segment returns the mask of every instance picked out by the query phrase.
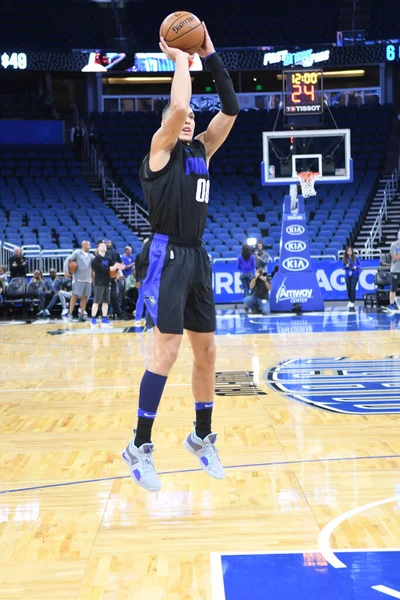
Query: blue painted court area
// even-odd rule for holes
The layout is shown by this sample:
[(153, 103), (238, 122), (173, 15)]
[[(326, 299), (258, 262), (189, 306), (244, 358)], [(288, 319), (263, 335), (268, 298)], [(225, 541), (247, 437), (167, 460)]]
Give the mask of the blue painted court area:
[(312, 313), (305, 313), (298, 316), (293, 313), (278, 313), (265, 316), (259, 315), (246, 314), (237, 310), (219, 310), (217, 316), (217, 334), (222, 335), (265, 333), (270, 334), (311, 333), (328, 332), (381, 331), (400, 330), (400, 312), (393, 313), (366, 311), (360, 306), (354, 311), (349, 311), (344, 307), (327, 307), (324, 312)]
[(247, 597), (253, 600), (291, 600), (296, 599), (319, 600), (383, 600), (391, 598), (400, 598), (400, 550), (391, 551), (363, 551), (337, 552), (336, 556), (345, 564), (346, 568), (336, 569), (329, 565), (320, 553), (314, 552), (279, 554), (261, 554), (221, 555), (223, 583), (215, 600), (242, 600)]

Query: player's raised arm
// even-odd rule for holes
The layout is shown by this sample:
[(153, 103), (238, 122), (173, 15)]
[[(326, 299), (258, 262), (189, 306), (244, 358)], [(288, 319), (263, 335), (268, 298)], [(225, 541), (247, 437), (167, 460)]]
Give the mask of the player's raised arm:
[(154, 135), (152, 140), (150, 154), (150, 169), (155, 170), (163, 168), (185, 124), (187, 118), (192, 90), (191, 79), (189, 69), (189, 64), (193, 57), (187, 53), (175, 48), (170, 48), (161, 37), (160, 44), (160, 48), (171, 60), (175, 62), (176, 66), (171, 87), (171, 95), (169, 108), (160, 128)]
[(232, 80), (220, 57), (215, 50), (214, 46), (204, 23), (205, 36), (202, 48), (199, 51), (199, 55), (206, 59), (206, 64), (210, 68), (221, 103), (221, 111), (213, 118), (205, 132), (200, 134), (196, 139), (202, 141), (206, 149), (207, 160), (209, 160), (226, 139), (239, 113), (240, 109), (238, 99), (234, 89)]

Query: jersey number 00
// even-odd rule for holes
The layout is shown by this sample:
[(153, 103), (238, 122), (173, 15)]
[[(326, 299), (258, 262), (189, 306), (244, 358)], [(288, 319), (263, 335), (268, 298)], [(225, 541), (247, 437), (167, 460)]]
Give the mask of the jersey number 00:
[(208, 203), (209, 202), (209, 198), (210, 180), (207, 180), (203, 178), (199, 178), (197, 182), (196, 195), (196, 201)]

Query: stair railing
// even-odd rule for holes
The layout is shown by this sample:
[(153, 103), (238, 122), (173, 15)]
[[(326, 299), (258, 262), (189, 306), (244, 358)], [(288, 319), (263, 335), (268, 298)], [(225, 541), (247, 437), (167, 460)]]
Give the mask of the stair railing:
[(385, 186), (383, 194), (383, 199), (377, 216), (372, 226), (369, 236), (364, 245), (364, 253), (366, 257), (371, 258), (373, 257), (373, 250), (376, 239), (380, 242), (382, 238), (383, 230), (383, 223), (387, 220), (388, 210), (388, 205), (393, 199), (398, 188), (399, 178), (399, 171), (396, 167), (392, 173)]

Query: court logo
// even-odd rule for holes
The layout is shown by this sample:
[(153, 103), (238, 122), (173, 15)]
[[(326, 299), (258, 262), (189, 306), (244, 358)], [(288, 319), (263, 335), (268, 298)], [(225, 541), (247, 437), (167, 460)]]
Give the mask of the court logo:
[(286, 227), (286, 233), (290, 235), (301, 235), (305, 233), (305, 229), (304, 226), (300, 225), (291, 225)]
[(304, 258), (300, 257), (290, 257), (292, 258), (287, 258), (282, 261), (282, 265), (286, 270), (291, 271), (303, 271), (309, 268), (310, 264), (308, 260)]
[(289, 241), (284, 244), (285, 249), (289, 252), (301, 252), (305, 250), (307, 246), (306, 243), (300, 240), (292, 240), (294, 241)]
[(264, 380), (272, 389), (284, 393), (288, 399), (297, 400), (318, 408), (346, 414), (389, 414), (400, 413), (400, 356), (391, 356), (383, 359), (356, 361), (346, 357), (328, 358), (300, 358), (288, 359), (269, 369), (264, 374)]
[(286, 284), (286, 277), (282, 283), (277, 292), (276, 296), (276, 300), (278, 303), (284, 301), (290, 300), (292, 304), (293, 303), (304, 303), (308, 300), (312, 298), (312, 288), (296, 289), (287, 289)]

